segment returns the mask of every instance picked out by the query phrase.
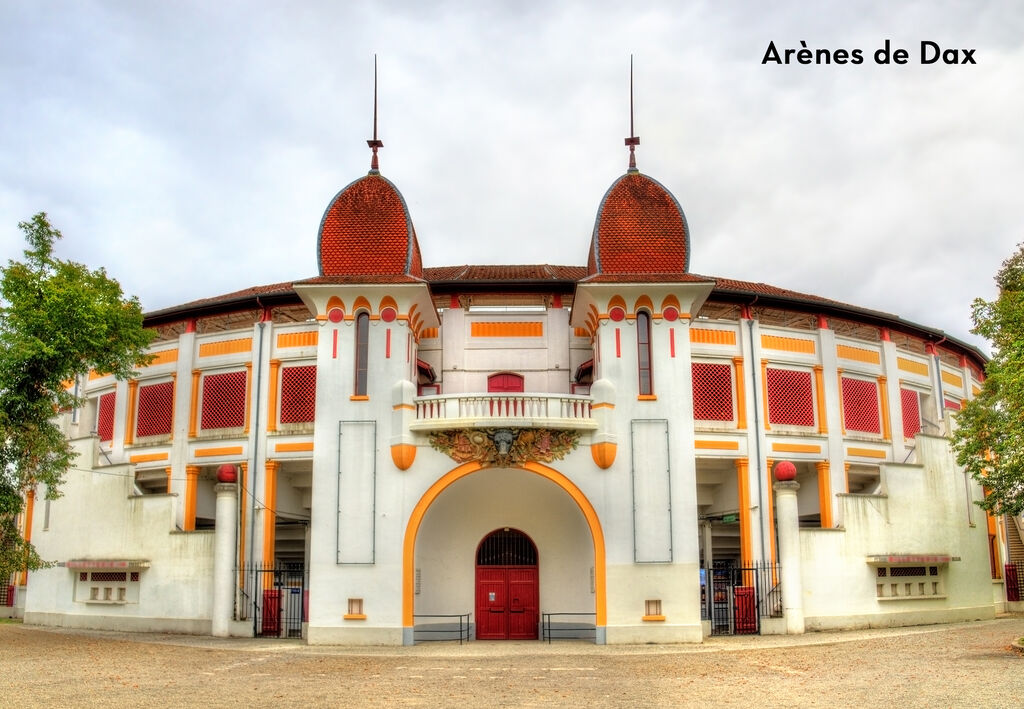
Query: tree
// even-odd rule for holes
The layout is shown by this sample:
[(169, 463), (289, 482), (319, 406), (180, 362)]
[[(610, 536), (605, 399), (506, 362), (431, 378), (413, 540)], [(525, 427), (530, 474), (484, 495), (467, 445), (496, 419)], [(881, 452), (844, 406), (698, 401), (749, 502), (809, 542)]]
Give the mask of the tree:
[(53, 247), (62, 234), (51, 226), (44, 212), (19, 225), (28, 243), (24, 261), (10, 261), (0, 272), (0, 580), (23, 568), (36, 569), (47, 565), (21, 535), (16, 520), (28, 492), (43, 484), (47, 500), (57, 498), (65, 475), (75, 457), (54, 416), (58, 411), (82, 404), (68, 384), (91, 369), (128, 379), (134, 366), (149, 362), (145, 351), (153, 335), (142, 327), (142, 308), (137, 298), (125, 298), (118, 282), (107, 275), (104, 269), (90, 270), (84, 265), (54, 258)]
[(999, 291), (995, 301), (975, 300), (972, 307), (973, 333), (983, 336), (992, 344), (992, 357), (985, 367), (985, 377), (980, 394), (966, 404), (956, 417), (957, 427), (952, 438), (958, 462), (990, 491), (981, 506), (997, 514), (1019, 515), (1024, 511), (1024, 244), (1020, 244), (1016, 253), (1004, 261), (995, 278)]

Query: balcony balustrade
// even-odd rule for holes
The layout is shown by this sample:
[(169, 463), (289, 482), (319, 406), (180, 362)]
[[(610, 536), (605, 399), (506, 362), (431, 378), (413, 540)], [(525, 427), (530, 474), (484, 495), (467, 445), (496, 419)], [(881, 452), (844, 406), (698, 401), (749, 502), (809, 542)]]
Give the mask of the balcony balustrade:
[(488, 428), (501, 427), (591, 430), (598, 428), (591, 414), (592, 399), (587, 396), (563, 394), (516, 393), (463, 393), (459, 394), (418, 397), (414, 399), (416, 417), (409, 429), (417, 431), (426, 431), (465, 428)]

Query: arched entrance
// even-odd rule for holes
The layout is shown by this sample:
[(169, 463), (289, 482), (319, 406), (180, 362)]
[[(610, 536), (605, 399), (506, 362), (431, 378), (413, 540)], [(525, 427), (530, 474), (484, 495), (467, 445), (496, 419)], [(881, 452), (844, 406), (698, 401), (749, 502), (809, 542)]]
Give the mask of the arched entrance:
[[(474, 461), (461, 464), (436, 480), (424, 493), (410, 514), (403, 541), (402, 586), (402, 616), (405, 644), (414, 643), (415, 614), (418, 600), (417, 539), (426, 516), (445, 491), (458, 482), (475, 478), (477, 473), (486, 475), (491, 470)], [(553, 483), (566, 493), (576, 509), (581, 513), (592, 544), (593, 554), (587, 562), (593, 564), (591, 583), (592, 602), (596, 620), (598, 644), (604, 644), (604, 631), (607, 620), (605, 541), (599, 518), (593, 506), (580, 489), (564, 475), (552, 468), (540, 463), (527, 462), (517, 468)], [(474, 604), (471, 576), (468, 577), (450, 591), (457, 594), (459, 588), (466, 589), (466, 605), (456, 605), (455, 612), (472, 610)], [(449, 613), (448, 604), (440, 604), (435, 608), (428, 608), (426, 612)], [(475, 533), (471, 539), (480, 539), (491, 526), (486, 526)], [(467, 555), (467, 562), (473, 564), (474, 543)], [(474, 565), (469, 567), (469, 574), (473, 573)], [(451, 513), (457, 517), (460, 513), (456, 510)], [(528, 518), (533, 519), (533, 509)]]
[(492, 532), (483, 539), (477, 550), (475, 582), (475, 611), (477, 639), (486, 640), (514, 639), (519, 640), (538, 639), (539, 579), (536, 547), (530, 538), (519, 530), (504, 528)]

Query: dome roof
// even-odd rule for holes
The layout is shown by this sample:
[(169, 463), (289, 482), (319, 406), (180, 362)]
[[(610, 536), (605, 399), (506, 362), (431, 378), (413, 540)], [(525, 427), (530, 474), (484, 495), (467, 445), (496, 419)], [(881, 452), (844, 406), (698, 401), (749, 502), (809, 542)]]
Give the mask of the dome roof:
[(604, 275), (604, 280), (614, 280), (613, 276), (652, 274), (681, 276), (689, 271), (690, 237), (685, 216), (677, 200), (665, 187), (655, 180), (632, 169), (612, 184), (603, 197), (594, 227), (588, 263), (588, 281)]
[(332, 199), (321, 221), (318, 238), (318, 257), (321, 276), (365, 276), (367, 281), (373, 281), (374, 276), (409, 276), (422, 279), (422, 263), (418, 244), (406, 202), (396, 186), (374, 170), (367, 175), (349, 184)]

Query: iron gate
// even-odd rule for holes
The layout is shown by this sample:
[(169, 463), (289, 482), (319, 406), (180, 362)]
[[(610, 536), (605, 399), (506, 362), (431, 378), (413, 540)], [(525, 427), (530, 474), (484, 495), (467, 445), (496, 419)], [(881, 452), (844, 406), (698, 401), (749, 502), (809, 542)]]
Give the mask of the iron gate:
[(717, 562), (710, 568), (702, 569), (701, 578), (702, 608), (702, 619), (710, 621), (712, 635), (745, 634), (756, 634), (760, 632), (760, 622), (762, 617), (782, 617), (782, 608), (778, 564), (752, 562), (737, 566), (730, 562)]
[(249, 566), (244, 576), (243, 602), (251, 612), (255, 637), (302, 637), (302, 626), (308, 615), (308, 592), (306, 588), (306, 573), (303, 564), (281, 564), (274, 566)]

